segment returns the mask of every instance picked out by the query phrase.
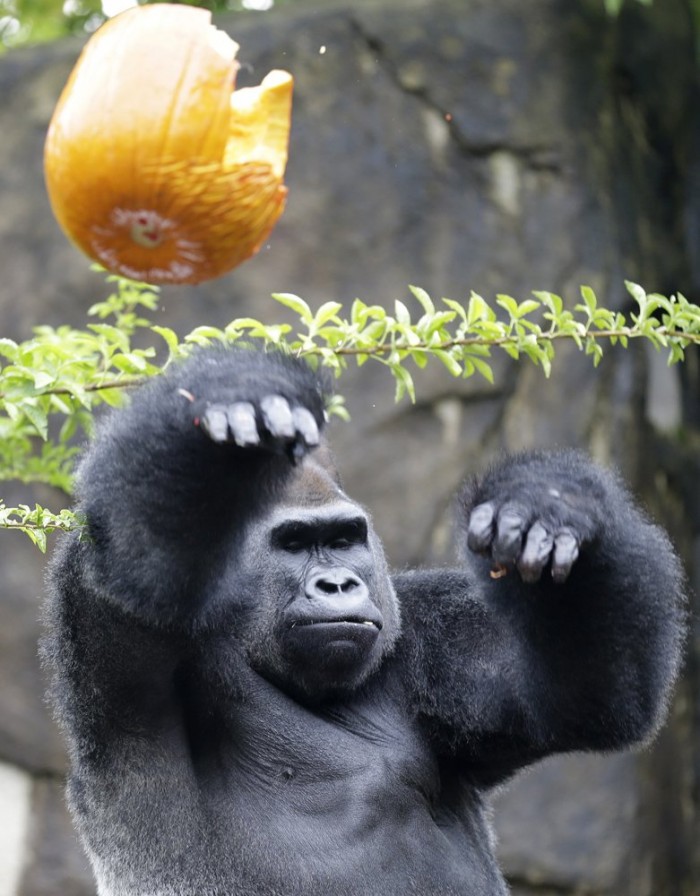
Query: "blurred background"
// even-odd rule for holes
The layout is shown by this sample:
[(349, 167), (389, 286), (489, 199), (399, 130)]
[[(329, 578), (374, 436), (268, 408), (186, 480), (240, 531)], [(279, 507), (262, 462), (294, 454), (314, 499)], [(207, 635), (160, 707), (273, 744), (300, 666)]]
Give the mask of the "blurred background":
[[(419, 284), (433, 296), (466, 300), (472, 288), (490, 300), (501, 291), (523, 300), (534, 288), (557, 292), (574, 305), (582, 283), (594, 287), (603, 306), (630, 310), (625, 278), (666, 294), (680, 292), (697, 304), (700, 293), (700, 123), (697, 1), (688, 0), (291, 0), (245, 0), (216, 7), (216, 21), (240, 43), (241, 83), (258, 83), (271, 68), (287, 68), (296, 78), (286, 213), (258, 257), (220, 280), (199, 287), (164, 289), (156, 320), (183, 335), (199, 323), (220, 326), (249, 313), (270, 323), (282, 316), (270, 292), (297, 292), (314, 307), (327, 300), (414, 304), (406, 284)], [(552, 445), (585, 447), (604, 463), (619, 466), (649, 510), (670, 529), (683, 555), (692, 585), (700, 581), (700, 357), (691, 349), (684, 364), (671, 368), (650, 347), (608, 349), (599, 368), (570, 347), (559, 347), (551, 380), (527, 362), (497, 358), (495, 386), (476, 378), (456, 381), (432, 365), (416, 376), (417, 402), (394, 404), (390, 375), (371, 363), (340, 380), (353, 420), (333, 423), (332, 432), (347, 490), (369, 507), (395, 566), (450, 560), (450, 499), (460, 482), (500, 451)], [(516, 896), (699, 896), (700, 882), (700, 640), (695, 597), (686, 668), (668, 724), (654, 745), (633, 755), (557, 757), (526, 773), (496, 798), (494, 817), (500, 856)], [(26, 340), (37, 323), (84, 325), (87, 308), (109, 292), (102, 278), (64, 238), (50, 213), (42, 178), (42, 144), (54, 105), (87, 35), (121, 6), (92, 0), (0, 0), (0, 303), (0, 336)], [(20, 533), (5, 532), (0, 544), (0, 896), (94, 896), (95, 888), (65, 811), (62, 789), (67, 759), (44, 701), (45, 684), (37, 659), (45, 557)], [(57, 511), (66, 499), (48, 489), (3, 481), (1, 496), (10, 504), (39, 502)]]

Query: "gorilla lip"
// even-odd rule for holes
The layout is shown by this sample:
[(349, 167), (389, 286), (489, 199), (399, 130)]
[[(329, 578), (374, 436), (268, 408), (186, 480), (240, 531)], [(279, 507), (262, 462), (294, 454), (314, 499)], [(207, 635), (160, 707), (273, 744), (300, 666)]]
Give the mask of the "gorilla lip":
[(290, 628), (300, 627), (321, 626), (327, 627), (340, 626), (369, 626), (381, 631), (382, 624), (373, 620), (348, 618), (350, 619), (319, 619), (299, 620), (292, 623)]

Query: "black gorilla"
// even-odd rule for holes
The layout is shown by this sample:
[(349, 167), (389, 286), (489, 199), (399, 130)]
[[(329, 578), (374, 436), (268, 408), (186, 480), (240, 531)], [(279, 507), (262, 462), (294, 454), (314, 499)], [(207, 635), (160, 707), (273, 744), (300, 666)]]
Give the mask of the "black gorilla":
[(556, 751), (616, 749), (648, 737), (660, 723), (679, 661), (684, 616), (680, 567), (665, 535), (640, 514), (618, 481), (575, 452), (541, 453), (509, 459), (466, 490), (463, 502), (467, 550), (463, 569), (389, 573), (368, 515), (342, 491), (322, 438), (323, 382), (301, 361), (245, 349), (214, 349), (200, 352), (138, 392), (129, 409), (113, 414), (88, 452), (80, 470), (79, 491), (89, 534), (66, 538), (53, 565), (45, 653), (53, 669), (53, 697), (71, 749), (70, 806), (104, 896), (497, 896), (507, 891), (493, 854), (483, 794), (525, 765)]

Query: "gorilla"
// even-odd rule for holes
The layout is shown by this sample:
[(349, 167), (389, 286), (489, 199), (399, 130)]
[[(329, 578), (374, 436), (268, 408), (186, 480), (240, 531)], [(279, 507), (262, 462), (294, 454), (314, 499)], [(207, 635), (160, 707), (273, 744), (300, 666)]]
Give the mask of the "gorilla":
[(685, 623), (683, 575), (668, 538), (636, 508), (621, 482), (575, 451), (544, 451), (507, 458), (464, 488), (460, 500), (462, 568), (390, 572), (368, 513), (344, 493), (323, 435), (327, 382), (303, 361), (275, 352), (220, 347), (200, 350), (138, 390), (129, 406), (108, 416), (81, 462), (78, 478), (79, 508), (87, 520), (83, 536), (65, 536), (52, 563), (44, 655), (52, 674), (51, 696), (71, 752), (68, 802), (103, 896), (503, 896), (508, 890), (496, 862), (488, 819), (488, 792), (528, 764), (560, 751), (617, 749), (649, 739), (661, 723), (678, 668)]

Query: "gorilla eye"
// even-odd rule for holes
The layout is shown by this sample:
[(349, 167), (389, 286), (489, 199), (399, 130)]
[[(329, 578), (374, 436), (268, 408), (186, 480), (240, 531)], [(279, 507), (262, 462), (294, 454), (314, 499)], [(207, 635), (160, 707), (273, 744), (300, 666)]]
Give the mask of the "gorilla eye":
[(308, 549), (310, 542), (310, 535), (307, 526), (297, 521), (290, 521), (274, 528), (271, 534), (271, 545), (277, 550), (293, 554), (302, 552)]
[(333, 531), (329, 532), (325, 542), (326, 546), (332, 550), (346, 550), (357, 546), (366, 544), (367, 538), (367, 528), (366, 521), (359, 519), (345, 522), (341, 525), (334, 526)]
[(347, 550), (356, 546), (366, 544), (367, 538), (367, 522), (363, 517), (329, 516), (324, 517), (320, 516), (307, 519), (287, 520), (274, 528), (271, 533), (271, 545), (277, 550), (292, 554), (301, 553), (317, 548), (340, 551)]

